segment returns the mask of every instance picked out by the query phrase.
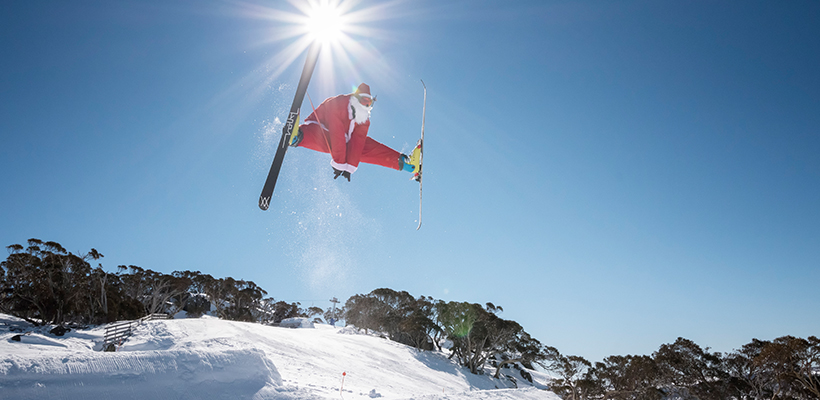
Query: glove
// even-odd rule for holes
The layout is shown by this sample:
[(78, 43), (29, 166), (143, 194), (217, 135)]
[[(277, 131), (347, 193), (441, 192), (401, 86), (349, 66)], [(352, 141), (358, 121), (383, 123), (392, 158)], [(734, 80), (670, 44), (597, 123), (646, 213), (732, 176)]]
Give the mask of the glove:
[(341, 176), (347, 179), (349, 183), (350, 179), (350, 173), (346, 171), (342, 171), (335, 168), (333, 168), (334, 172), (334, 179), (336, 179), (340, 176)]

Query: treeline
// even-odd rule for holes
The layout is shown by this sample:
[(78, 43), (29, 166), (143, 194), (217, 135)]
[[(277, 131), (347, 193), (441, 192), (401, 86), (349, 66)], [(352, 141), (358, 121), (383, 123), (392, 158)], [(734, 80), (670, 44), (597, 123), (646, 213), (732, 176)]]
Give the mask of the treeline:
[(552, 389), (564, 399), (634, 399), (638, 400), (685, 399), (716, 400), (730, 399), (783, 400), (820, 399), (820, 339), (812, 335), (807, 339), (784, 336), (771, 341), (754, 340), (735, 351), (724, 354), (702, 348), (690, 340), (679, 337), (673, 344), (664, 344), (650, 356), (611, 356), (593, 364), (578, 356), (563, 357), (554, 348), (555, 355), (550, 361), (549, 369), (558, 372), (559, 377)]
[(27, 247), (17, 244), (8, 246), (9, 257), (0, 264), (0, 311), (23, 318), (35, 324), (87, 325), (139, 318), (148, 314), (162, 312), (172, 315), (183, 309), (193, 318), (208, 312), (224, 319), (265, 323), (276, 323), (291, 317), (307, 317), (318, 321), (345, 318), (346, 324), (422, 350), (447, 350), (449, 357), (476, 374), (490, 370), (496, 378), (533, 380), (527, 371), (539, 366), (555, 374), (550, 388), (565, 400), (720, 400), (724, 399), (785, 400), (820, 399), (820, 339), (814, 336), (805, 339), (787, 336), (770, 341), (755, 340), (730, 353), (713, 353), (684, 338), (662, 346), (650, 356), (611, 356), (594, 364), (580, 356), (561, 354), (556, 348), (544, 345), (527, 333), (518, 322), (501, 318), (502, 308), (491, 303), (447, 302), (424, 296), (415, 297), (406, 292), (384, 288), (350, 297), (343, 307), (324, 310), (318, 307), (301, 308), (301, 304), (276, 301), (252, 281), (218, 278), (195, 271), (176, 271), (169, 275), (134, 266), (120, 266), (115, 274), (90, 265), (104, 256), (96, 250), (78, 256), (68, 252), (59, 243), (30, 239)]
[(517, 322), (500, 318), (497, 314), (504, 310), (490, 303), (483, 305), (464, 302), (446, 302), (423, 296), (415, 298), (407, 292), (381, 288), (364, 295), (353, 295), (345, 304), (345, 322), (358, 328), (382, 333), (389, 339), (424, 350), (441, 349), (442, 341), (448, 341), (451, 358), (474, 373), (481, 373), (488, 364), (496, 366), (496, 378), (504, 365), (520, 365), (533, 370), (535, 364), (542, 364), (546, 359), (545, 346), (526, 332)]
[[(650, 356), (611, 356), (593, 364), (582, 357), (562, 354), (554, 347), (544, 345), (530, 335), (515, 321), (501, 319), (498, 314), (503, 309), (488, 302), (485, 306), (462, 302), (446, 302), (423, 296), (415, 298), (408, 293), (385, 289), (377, 289), (365, 295), (355, 295), (346, 302), (346, 322), (360, 328), (379, 332), (388, 338), (421, 349), (431, 349), (443, 342), (450, 342), (450, 356), (475, 373), (481, 373), (486, 366), (494, 367), (494, 377), (499, 377), (503, 367), (520, 365), (530, 370), (536, 365), (556, 374), (550, 388), (563, 399), (576, 400), (696, 400), (725, 400), (729, 399), (782, 400), (820, 399), (820, 339), (812, 336), (807, 339), (786, 336), (770, 341), (755, 340), (728, 354), (713, 353), (684, 338), (662, 346)], [(524, 369), (516, 368), (523, 379), (532, 379)], [(515, 382), (515, 376), (506, 376)]]
[(173, 315), (182, 310), (195, 317), (210, 311), (218, 317), (231, 320), (270, 323), (293, 317), (332, 317), (329, 312), (315, 307), (302, 309), (299, 303), (276, 301), (254, 282), (229, 278), (216, 278), (198, 271), (176, 271), (169, 275), (136, 266), (119, 266), (116, 273), (105, 272), (99, 263), (95, 268), (90, 264), (104, 256), (94, 249), (85, 254), (76, 255), (65, 250), (59, 243), (30, 239), (27, 247), (17, 244), (7, 246), (10, 255), (0, 265), (0, 311), (17, 316), (35, 324), (80, 325), (96, 324), (139, 318), (151, 313), (166, 313)]

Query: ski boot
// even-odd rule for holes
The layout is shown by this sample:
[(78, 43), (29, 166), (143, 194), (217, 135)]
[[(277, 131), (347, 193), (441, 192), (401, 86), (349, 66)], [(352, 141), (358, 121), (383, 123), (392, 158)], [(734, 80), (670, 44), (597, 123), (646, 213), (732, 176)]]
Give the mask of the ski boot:
[[(415, 147), (409, 156), (405, 156), (407, 159), (404, 166), (404, 169), (412, 173), (411, 180), (419, 181), (421, 180), (422, 160), (422, 143), (421, 138), (417, 143)], [(408, 169), (409, 166), (413, 169)]]
[(297, 116), (294, 128), (293, 128), (288, 145), (292, 147), (298, 147), (299, 143), (302, 141), (303, 137), (302, 133), (299, 129), (299, 116)]

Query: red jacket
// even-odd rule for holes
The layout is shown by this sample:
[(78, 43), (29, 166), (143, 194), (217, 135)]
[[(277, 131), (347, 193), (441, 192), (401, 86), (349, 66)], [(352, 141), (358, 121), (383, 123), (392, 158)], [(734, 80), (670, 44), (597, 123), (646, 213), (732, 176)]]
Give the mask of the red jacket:
[(351, 94), (344, 94), (326, 99), (304, 120), (303, 129), (313, 130), (320, 126), (329, 145), (332, 158), (331, 165), (338, 170), (353, 172), (357, 169), (362, 156), (362, 152), (365, 145), (370, 124), (369, 118), (359, 125), (354, 122), (355, 109), (351, 104)]

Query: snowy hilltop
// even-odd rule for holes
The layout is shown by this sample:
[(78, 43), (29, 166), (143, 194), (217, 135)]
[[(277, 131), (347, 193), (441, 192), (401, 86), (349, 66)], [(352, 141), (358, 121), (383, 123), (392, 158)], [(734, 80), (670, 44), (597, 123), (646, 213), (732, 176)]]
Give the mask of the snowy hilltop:
[[(445, 352), (423, 351), (372, 335), (365, 335), (353, 328), (336, 328), (321, 323), (309, 328), (290, 329), (254, 323), (228, 321), (206, 316), (196, 319), (150, 320), (136, 327), (132, 336), (113, 352), (102, 352), (105, 326), (71, 331), (62, 336), (55, 336), (45, 328), (36, 328), (17, 318), (0, 313), (0, 394), (9, 399), (154, 399), (361, 399), (366, 398), (405, 399), (559, 399), (546, 389), (547, 376), (530, 370), (534, 383), (507, 377), (494, 380), (491, 375), (475, 375), (448, 358)], [(508, 376), (515, 376), (515, 369), (510, 369)]]

